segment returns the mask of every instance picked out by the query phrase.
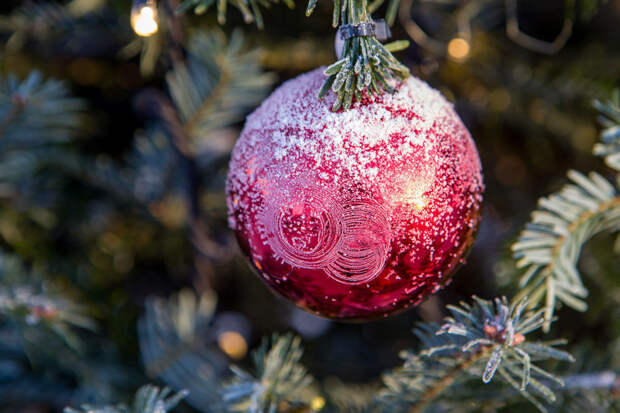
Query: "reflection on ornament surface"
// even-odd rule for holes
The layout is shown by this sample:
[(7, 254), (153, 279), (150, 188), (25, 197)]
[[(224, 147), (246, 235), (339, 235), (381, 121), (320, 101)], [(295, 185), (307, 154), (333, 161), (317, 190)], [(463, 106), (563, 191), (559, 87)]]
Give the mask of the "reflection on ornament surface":
[(227, 184), (230, 225), (235, 231), (242, 250), (264, 281), (280, 294), (315, 314), (338, 319), (365, 319), (385, 316), (416, 304), (445, 284), (472, 244), (479, 219), (479, 210), (483, 188), (478, 154), (468, 132), (450, 105), (440, 94), (418, 79), (408, 78), (394, 95), (386, 95), (374, 102), (356, 102), (350, 111), (330, 112), (333, 95), (319, 101), (316, 96), (325, 77), (319, 69), (284, 84), (251, 115), (233, 152)]
[(273, 194), (265, 198), (265, 205), (258, 213), (256, 222), (264, 243), (270, 247), (276, 260), (299, 268), (321, 270), (335, 280), (345, 283), (358, 283), (370, 281), (379, 274), (384, 265), (390, 241), (390, 228), (386, 213), (381, 204), (362, 200), (347, 200), (322, 188), (308, 180), (302, 180), (303, 186), (294, 186), (288, 189), (284, 183), (278, 188), (263, 189), (262, 193)]

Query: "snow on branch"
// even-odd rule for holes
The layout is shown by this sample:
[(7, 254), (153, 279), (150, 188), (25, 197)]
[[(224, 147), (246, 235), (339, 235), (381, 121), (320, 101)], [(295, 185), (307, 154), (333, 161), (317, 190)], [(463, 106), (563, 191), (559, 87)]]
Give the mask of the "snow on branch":
[[(319, 98), (323, 97), (331, 90), (338, 96), (331, 110), (337, 110), (343, 107), (348, 110), (354, 100), (359, 102), (366, 96), (379, 95), (384, 92), (393, 93), (395, 89), (396, 84), (409, 76), (409, 69), (398, 61), (391, 52), (408, 46), (408, 43), (396, 42), (392, 45), (384, 45), (373, 35), (363, 37), (354, 37), (344, 40), (342, 57), (325, 70), (326, 80), (319, 94)], [(372, 22), (367, 0), (341, 0), (336, 0), (334, 3), (333, 26), (344, 25), (355, 25)], [(311, 14), (317, 2), (310, 1), (306, 15)]]
[(68, 407), (64, 409), (64, 413), (166, 413), (172, 411), (187, 394), (186, 390), (174, 394), (169, 388), (161, 389), (152, 385), (144, 385), (137, 391), (131, 406), (121, 404), (114, 406), (110, 406), (97, 407), (89, 405), (83, 405), (80, 409), (76, 409)]
[(232, 367), (235, 377), (232, 383), (224, 388), (222, 397), (227, 406), (229, 411), (257, 413), (281, 411), (282, 407), (303, 406), (303, 402), (298, 400), (299, 394), (312, 382), (312, 378), (300, 362), (303, 352), (300, 338), (291, 334), (281, 335), (274, 334), (271, 340), (265, 339), (260, 347), (253, 354), (255, 374), (250, 374), (237, 367)]
[[(510, 305), (505, 298), (488, 301), (473, 296), (473, 305), (463, 302), (458, 306), (448, 306), (450, 316), (445, 318), (443, 325), (430, 323), (421, 324), (414, 332), (421, 342), (422, 351), (403, 351), (404, 366), (382, 377), (386, 388), (379, 394), (377, 401), (384, 411), (420, 412), (437, 403), (445, 406), (452, 402), (461, 403), (458, 390), (477, 382), (489, 383), (494, 379), (507, 384), (542, 411), (546, 411), (543, 403), (555, 401), (555, 397), (549, 383), (562, 386), (561, 380), (534, 363), (551, 359), (573, 361), (572, 355), (555, 348), (562, 341), (548, 342), (533, 341), (527, 336), (541, 327), (544, 322), (543, 311), (527, 311), (528, 303), (526, 299)], [(496, 396), (503, 396), (499, 391)]]
[(204, 412), (217, 412), (220, 405), (219, 384), (227, 370), (227, 364), (222, 354), (208, 344), (212, 316), (215, 309), (216, 299), (214, 295), (206, 293), (199, 297), (189, 290), (184, 290), (168, 299), (152, 299), (147, 304), (145, 313), (138, 323), (138, 334), (142, 359), (149, 376), (160, 378), (172, 388), (189, 390), (187, 401), (196, 408)]
[[(176, 11), (181, 13), (192, 8), (196, 14), (204, 14), (214, 5), (217, 9), (217, 15), (218, 23), (223, 24), (226, 22), (227, 5), (230, 4), (241, 12), (246, 23), (255, 22), (259, 29), (264, 29), (264, 24), (260, 7), (270, 8), (272, 4), (279, 4), (280, 0), (191, 0), (184, 0)], [(282, 0), (282, 1), (290, 10), (296, 6), (293, 0)]]
[(199, 143), (215, 130), (240, 120), (247, 110), (260, 103), (264, 98), (273, 81), (273, 75), (261, 71), (256, 51), (244, 51), (244, 40), (241, 31), (234, 31), (228, 40), (220, 30), (198, 33), (191, 38), (187, 47), (189, 54), (188, 62), (177, 66), (166, 76), (169, 90), (186, 132), (192, 141)]

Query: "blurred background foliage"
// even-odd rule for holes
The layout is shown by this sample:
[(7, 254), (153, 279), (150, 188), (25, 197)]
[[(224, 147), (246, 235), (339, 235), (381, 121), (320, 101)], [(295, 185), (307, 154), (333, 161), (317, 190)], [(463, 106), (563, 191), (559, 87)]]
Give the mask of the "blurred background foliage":
[[(484, 298), (515, 293), (514, 281), (518, 276), (508, 250), (540, 197), (561, 187), (567, 169), (609, 171), (590, 152), (599, 132), (591, 100), (608, 97), (620, 81), (620, 1), (519, 0), (518, 18), (522, 31), (550, 42), (560, 31), (567, 13), (574, 13), (572, 34), (563, 48), (552, 56), (533, 52), (507, 38), (504, 2), (480, 1), (480, 11), (471, 21), (471, 36), (461, 50), (448, 42), (458, 35), (454, 21), (463, 2), (416, 2), (400, 16), (413, 18), (428, 33), (448, 44), (445, 54), (436, 54), (415, 43), (396, 55), (415, 74), (436, 87), (454, 104), (476, 141), (483, 164), (486, 189), (483, 220), (475, 247), (450, 286), (417, 308), (385, 320), (359, 324), (342, 324), (316, 318), (274, 297), (246, 265), (227, 226), (224, 187), (228, 156), (246, 115), (277, 83), (334, 60), (330, 4), (319, 2), (311, 20), (304, 16), (305, 3), (292, 9), (276, 4), (263, 11), (264, 29), (245, 23), (242, 14), (229, 7), (226, 25), (218, 25), (216, 13), (183, 14), (150, 38), (137, 38), (129, 23), (131, 3), (126, 0), (23, 1), (5, 0), (0, 4), (0, 75), (7, 81), (1, 85), (0, 117), (0, 248), (8, 255), (0, 257), (0, 408), (9, 412), (48, 412), (70, 404), (126, 400), (141, 383), (157, 377), (178, 388), (222, 379), (228, 359), (247, 367), (252, 365), (247, 352), (274, 331), (292, 330), (304, 338), (304, 363), (336, 399), (360, 392), (385, 370), (399, 364), (398, 352), (419, 342), (410, 332), (415, 321), (441, 321), (447, 305), (475, 294)], [(552, 334), (568, 339), (567, 350), (605, 368), (618, 368), (620, 349), (620, 240), (606, 234), (592, 239), (583, 252), (579, 267), (590, 291), (586, 313), (561, 308)], [(193, 407), (204, 410), (215, 398), (197, 386), (187, 399)], [(395, 23), (393, 39), (408, 38), (403, 25)], [(11, 127), (15, 109), (26, 128)], [(358, 387), (337, 393), (343, 382), (356, 382)], [(182, 142), (171, 142), (170, 135), (183, 136)], [(28, 113), (28, 103), (42, 104)], [(191, 367), (209, 365), (213, 371)]]

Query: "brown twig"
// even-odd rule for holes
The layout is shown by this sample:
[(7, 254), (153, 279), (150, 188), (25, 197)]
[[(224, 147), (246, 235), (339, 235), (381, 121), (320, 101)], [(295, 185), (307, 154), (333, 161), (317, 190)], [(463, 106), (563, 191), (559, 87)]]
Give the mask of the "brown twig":
[(422, 413), (428, 406), (435, 399), (444, 391), (453, 384), (460, 374), (468, 369), (485, 356), (494, 348), (492, 347), (483, 347), (480, 351), (453, 368), (449, 373), (436, 383), (426, 392), (422, 398), (408, 409), (407, 413)]
[(572, 34), (573, 22), (570, 18), (565, 18), (560, 32), (556, 38), (551, 42), (544, 41), (533, 37), (526, 34), (521, 31), (518, 18), (517, 0), (506, 0), (506, 33), (508, 37), (516, 43), (525, 48), (544, 54), (556, 54), (564, 47)]

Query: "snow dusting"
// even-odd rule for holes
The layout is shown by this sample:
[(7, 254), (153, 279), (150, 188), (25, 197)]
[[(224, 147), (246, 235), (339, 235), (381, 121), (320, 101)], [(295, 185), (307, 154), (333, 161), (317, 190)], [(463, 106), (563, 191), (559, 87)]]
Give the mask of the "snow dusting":
[(483, 189), (479, 158), (472, 139), (450, 104), (435, 90), (419, 79), (411, 77), (400, 85), (396, 94), (386, 94), (373, 101), (355, 102), (349, 111), (332, 112), (333, 93), (320, 102), (317, 95), (325, 79), (321, 68), (284, 83), (249, 117), (232, 155), (227, 185), (230, 225), (236, 231), (242, 248), (257, 271), (270, 286), (302, 307), (324, 316), (342, 318), (365, 318), (388, 314), (418, 303), (423, 297), (444, 285), (471, 245), (479, 220), (479, 207)]

